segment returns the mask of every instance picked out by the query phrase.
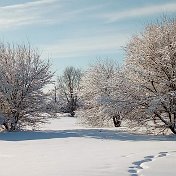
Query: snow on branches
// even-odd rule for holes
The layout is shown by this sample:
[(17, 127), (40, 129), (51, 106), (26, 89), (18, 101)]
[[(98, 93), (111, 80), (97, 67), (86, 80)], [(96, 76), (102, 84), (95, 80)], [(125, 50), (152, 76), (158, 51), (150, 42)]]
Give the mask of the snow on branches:
[(40, 112), (44, 111), (44, 102), (46, 97), (42, 90), (46, 84), (50, 83), (53, 75), (50, 71), (50, 66), (49, 62), (45, 63), (40, 57), (37, 51), (29, 46), (25, 45), (16, 45), (16, 46), (8, 44), (0, 43), (0, 90), (1, 110), (4, 115), (8, 118), (9, 122), (9, 130), (15, 130), (20, 124), (23, 125), (34, 124), (41, 121), (41, 118), (36, 118)]
[(94, 126), (107, 126), (112, 125), (112, 120), (114, 116), (118, 116), (118, 121), (120, 121), (120, 115), (116, 109), (115, 103), (116, 99), (114, 99), (114, 93), (117, 89), (117, 85), (118, 83), (116, 78), (117, 78), (120, 71), (119, 72), (119, 68), (117, 65), (114, 61), (106, 60), (108, 61), (102, 61), (95, 64), (89, 67), (89, 68), (85, 73), (82, 79), (81, 84), (81, 92), (82, 98), (84, 101), (84, 108), (85, 108), (82, 114), (81, 114), (84, 118), (85, 122), (89, 125)]
[[(82, 71), (73, 67), (66, 67), (63, 74), (64, 75), (58, 76), (56, 88), (56, 94), (57, 104), (60, 108), (61, 110), (71, 114), (71, 116), (73, 116), (75, 115), (75, 111), (78, 107), (79, 101), (80, 81), (82, 76)], [(62, 103), (62, 104), (60, 103), (61, 101)]]
[(144, 31), (144, 32), (138, 35), (134, 36), (125, 48), (126, 58), (124, 66), (120, 68), (116, 67), (111, 61), (101, 62), (100, 61), (89, 68), (86, 72), (81, 83), (82, 85), (81, 90), (85, 105), (83, 116), (86, 121), (93, 126), (105, 126), (113, 117), (118, 115), (120, 119), (124, 119), (129, 122), (128, 127), (141, 126), (145, 127), (148, 130), (154, 129), (155, 131), (168, 129), (176, 134), (176, 20), (172, 20), (164, 19), (162, 22), (154, 24), (148, 25)]
[(142, 113), (137, 113), (134, 120), (143, 119), (142, 122), (147, 121), (152, 121), (155, 126), (160, 126), (167, 129), (169, 128), (172, 132), (176, 134), (176, 20), (169, 20), (165, 19), (160, 23), (154, 24), (147, 26), (144, 32), (140, 35), (133, 37), (129, 43), (126, 48), (126, 67), (128, 71), (128, 76), (135, 85), (143, 92), (141, 96), (139, 96), (143, 98), (139, 100), (136, 99), (135, 101), (143, 105), (138, 109), (142, 110)]

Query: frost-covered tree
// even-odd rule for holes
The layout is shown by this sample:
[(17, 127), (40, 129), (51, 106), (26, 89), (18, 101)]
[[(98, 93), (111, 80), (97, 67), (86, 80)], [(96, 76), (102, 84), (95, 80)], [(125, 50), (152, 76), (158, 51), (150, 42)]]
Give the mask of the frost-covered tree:
[(126, 66), (128, 78), (132, 84), (136, 93), (132, 101), (133, 103), (133, 109), (131, 112), (132, 120), (137, 121), (143, 124), (164, 129), (169, 129), (176, 134), (176, 19), (172, 20), (164, 19), (162, 22), (155, 24), (148, 25), (145, 29), (143, 33), (132, 38), (126, 48)]
[[(57, 101), (59, 105), (66, 109), (64, 110), (67, 112), (69, 112), (73, 117), (75, 114), (75, 110), (77, 109), (78, 105), (78, 96), (80, 88), (80, 82), (82, 75), (82, 73), (80, 69), (77, 69), (73, 67), (66, 67), (63, 74), (64, 75), (58, 76), (57, 83), (57, 93), (56, 91), (57, 97)], [(62, 102), (62, 105), (59, 103)]]
[(81, 84), (81, 92), (82, 98), (84, 101), (84, 108), (81, 114), (82, 118), (83, 116), (83, 121), (92, 126), (103, 126), (112, 125), (114, 119), (114, 125), (116, 126), (120, 126), (121, 121), (121, 115), (119, 110), (117, 106), (116, 107), (117, 97), (114, 92), (117, 92), (117, 86), (119, 82), (120, 71), (119, 68), (115, 62), (111, 60), (105, 60), (107, 61), (100, 60), (102, 61), (99, 61), (95, 64), (91, 65), (86, 71), (82, 79)]
[(46, 63), (41, 59), (39, 54), (37, 50), (33, 49), (28, 45), (12, 45), (8, 44), (0, 43), (0, 101), (1, 111), (8, 120), (9, 122), (9, 130), (16, 130), (19, 125), (34, 125), (38, 122), (42, 121), (42, 117), (38, 114), (45, 111), (44, 107), (46, 96), (42, 90), (44, 86), (51, 82), (51, 79), (53, 75), (50, 71), (50, 65), (48, 62)]

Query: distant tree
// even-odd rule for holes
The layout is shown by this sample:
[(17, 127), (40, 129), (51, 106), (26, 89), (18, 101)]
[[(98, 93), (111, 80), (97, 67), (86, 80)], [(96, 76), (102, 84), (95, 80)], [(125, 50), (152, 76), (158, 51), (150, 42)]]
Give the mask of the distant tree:
[(66, 67), (63, 74), (64, 75), (58, 76), (57, 83), (57, 95), (58, 103), (61, 102), (63, 103), (61, 104), (65, 104), (66, 111), (69, 112), (73, 117), (75, 114), (75, 110), (77, 109), (78, 105), (78, 96), (80, 88), (80, 82), (82, 75), (82, 73), (80, 69), (77, 69), (73, 67)]
[[(138, 124), (150, 125), (156, 128), (160, 128), (164, 130), (169, 129), (176, 134), (176, 20), (174, 19), (172, 20), (164, 19), (161, 23), (153, 24), (147, 26), (142, 34), (134, 37), (132, 39), (129, 43), (126, 48), (126, 54), (127, 58), (126, 63), (127, 74), (131, 84), (135, 87), (132, 91), (136, 90), (136, 94), (132, 94), (130, 94), (132, 103), (131, 104), (133, 107), (130, 113), (132, 117), (131, 120), (140, 122)], [(132, 99), (132, 95), (135, 97)]]
[(50, 66), (49, 62), (45, 63), (40, 57), (40, 56), (36, 50), (31, 48), (29, 45), (12, 45), (8, 44), (0, 43), (0, 98), (1, 108), (0, 106), (1, 111), (9, 122), (9, 130), (15, 130), (21, 125), (34, 125), (38, 122), (42, 121), (41, 113), (45, 111), (45, 101), (47, 97), (42, 90), (44, 86), (51, 82), (51, 79), (53, 75), (50, 70)]

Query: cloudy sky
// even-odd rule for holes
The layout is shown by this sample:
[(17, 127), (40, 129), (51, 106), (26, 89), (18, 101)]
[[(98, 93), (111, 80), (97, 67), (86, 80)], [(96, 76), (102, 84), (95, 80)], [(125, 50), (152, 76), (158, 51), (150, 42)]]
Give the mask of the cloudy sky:
[(59, 73), (67, 66), (72, 65), (76, 67), (86, 68), (86, 65), (94, 61), (98, 58), (109, 58), (116, 59), (122, 64), (124, 55), (122, 48), (133, 35), (138, 33), (143, 30), (145, 26), (151, 22), (153, 22), (165, 15), (171, 17), (175, 17), (176, 13), (176, 0), (32, 0), (0, 0), (0, 39), (4, 41), (12, 42), (16, 43), (29, 42), (35, 47), (39, 48), (42, 54), (43, 58), (51, 58), (53, 71), (54, 69)]

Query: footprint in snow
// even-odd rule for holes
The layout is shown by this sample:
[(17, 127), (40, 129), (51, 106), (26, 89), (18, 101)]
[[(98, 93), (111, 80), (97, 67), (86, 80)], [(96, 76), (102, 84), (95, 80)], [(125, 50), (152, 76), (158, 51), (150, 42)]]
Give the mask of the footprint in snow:
[[(139, 172), (144, 169), (148, 168), (146, 164), (148, 162), (152, 162), (154, 159), (164, 157), (168, 155), (170, 153), (166, 152), (159, 152), (158, 155), (154, 156), (154, 155), (145, 156), (144, 159), (137, 161), (136, 161), (132, 163), (133, 165), (134, 166), (130, 166), (128, 169), (128, 173), (131, 175), (129, 176), (139, 176)], [(176, 152), (176, 151), (172, 151), (172, 153), (175, 152)]]
[(160, 152), (158, 156), (156, 157), (163, 157), (167, 156), (168, 152)]

